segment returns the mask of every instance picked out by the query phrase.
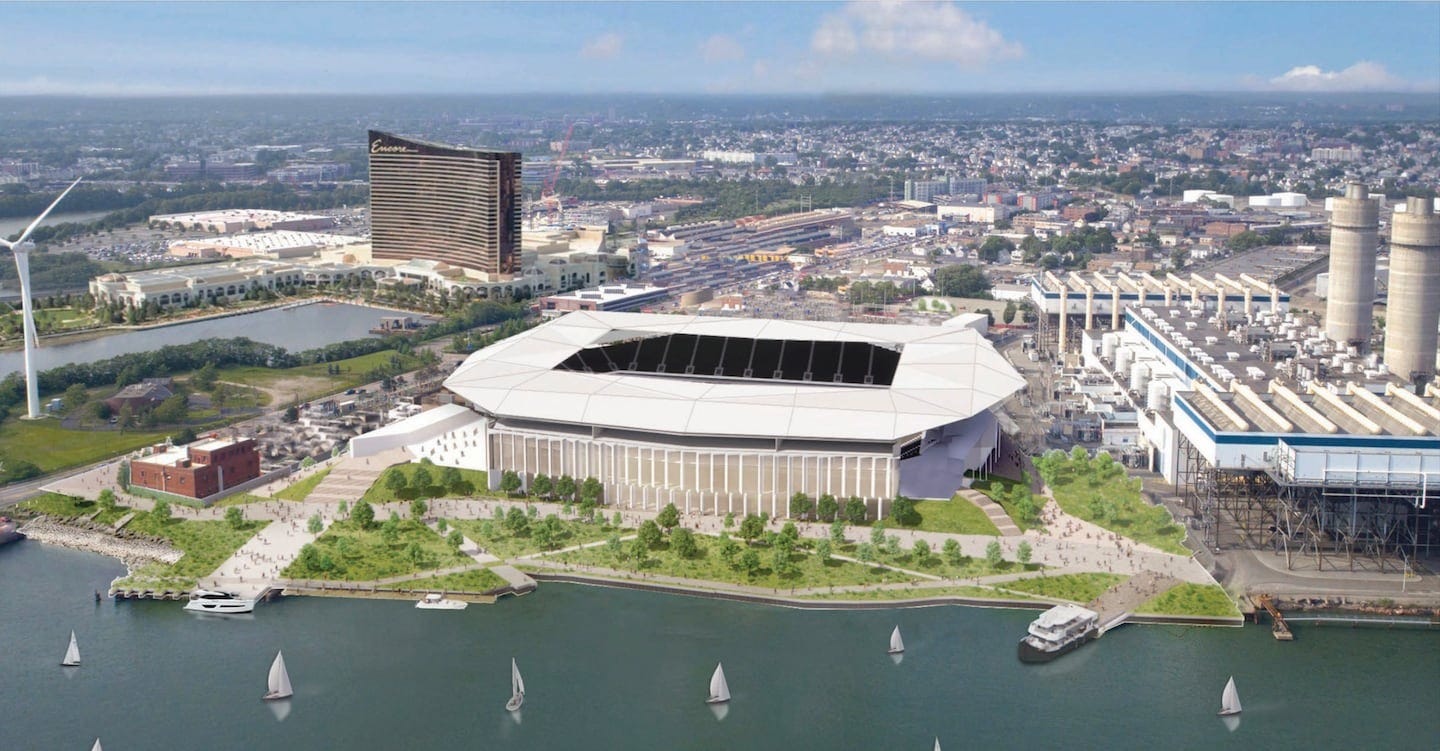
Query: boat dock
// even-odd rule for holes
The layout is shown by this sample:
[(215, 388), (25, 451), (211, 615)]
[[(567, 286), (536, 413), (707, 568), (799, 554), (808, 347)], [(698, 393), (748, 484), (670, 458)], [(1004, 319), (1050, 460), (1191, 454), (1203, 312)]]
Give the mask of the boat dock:
[(1085, 607), (1098, 613), (1099, 633), (1100, 635), (1127, 622), (1139, 606), (1175, 585), (1182, 582), (1175, 578), (1147, 571), (1133, 576), (1108, 590)]
[[(1290, 641), (1295, 638), (1285, 618), (1274, 602), (1273, 598), (1268, 594), (1260, 594), (1255, 597), (1257, 603), (1270, 616), (1272, 623), (1272, 634), (1277, 641)], [(1259, 612), (1257, 609), (1256, 614), (1257, 624), (1259, 619)]]

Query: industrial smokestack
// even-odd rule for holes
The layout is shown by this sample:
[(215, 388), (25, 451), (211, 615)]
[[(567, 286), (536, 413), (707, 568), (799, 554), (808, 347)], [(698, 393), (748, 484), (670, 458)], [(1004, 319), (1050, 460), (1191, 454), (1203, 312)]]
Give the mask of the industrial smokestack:
[(1344, 196), (1335, 199), (1331, 219), (1331, 238), (1329, 262), (1329, 289), (1326, 316), (1326, 335), (1340, 346), (1356, 346), (1363, 352), (1368, 351), (1372, 330), (1372, 318), (1375, 295), (1375, 257), (1378, 246), (1378, 201), (1369, 198), (1366, 186), (1360, 183), (1348, 183)]
[(1393, 214), (1391, 234), (1391, 252), (1384, 360), (1392, 374), (1418, 382), (1428, 381), (1436, 373), (1437, 330), (1440, 326), (1440, 216), (1435, 215), (1431, 198), (1407, 198), (1406, 212)]

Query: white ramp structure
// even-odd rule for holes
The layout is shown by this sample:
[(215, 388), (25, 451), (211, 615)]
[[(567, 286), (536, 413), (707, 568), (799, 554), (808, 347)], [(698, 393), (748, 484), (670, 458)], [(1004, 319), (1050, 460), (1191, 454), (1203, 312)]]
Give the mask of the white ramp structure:
[(33, 231), (82, 179), (77, 179), (31, 223), (27, 226), (16, 241), (0, 240), (0, 246), (10, 250), (14, 256), (21, 285), (25, 379), (27, 396), (27, 419), (36, 419), (40, 417), (39, 400), (34, 348), (38, 346), (32, 310), (32, 296), (28, 264), (28, 255), (34, 244), (27, 241)]

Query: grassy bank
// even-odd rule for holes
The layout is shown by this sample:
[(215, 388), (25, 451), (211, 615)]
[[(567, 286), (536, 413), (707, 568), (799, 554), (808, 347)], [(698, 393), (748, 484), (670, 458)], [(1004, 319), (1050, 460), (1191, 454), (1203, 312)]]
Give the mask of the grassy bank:
[(1136, 613), (1147, 614), (1213, 616), (1221, 617), (1241, 615), (1236, 605), (1220, 585), (1204, 585), (1189, 583), (1181, 583), (1146, 602), (1136, 609)]
[(1127, 476), (1124, 467), (1103, 452), (1092, 459), (1085, 457), (1083, 450), (1077, 450), (1073, 455), (1054, 450), (1036, 459), (1035, 463), (1062, 509), (1072, 515), (1161, 550), (1180, 555), (1188, 555), (1190, 551), (1182, 545), (1186, 530), (1176, 523), (1165, 508), (1146, 503), (1140, 495), (1141, 480)]
[(1128, 578), (1122, 575), (1103, 573), (1083, 573), (1031, 578), (995, 585), (1007, 590), (1027, 593), (1045, 597), (1067, 600), (1083, 604), (1091, 602), (1104, 592)]
[(916, 513), (920, 518), (920, 523), (910, 528), (934, 532), (995, 536), (999, 531), (982, 510), (962, 497), (957, 495), (949, 501), (928, 500), (915, 502)]
[[(368, 530), (350, 519), (336, 522), (311, 544), (305, 546), (296, 560), (282, 572), (282, 577), (344, 581), (366, 581), (473, 563), (472, 559), (455, 551), (431, 529), (410, 518), (373, 525)], [(387, 524), (393, 524), (392, 531), (386, 532)]]
[(326, 468), (294, 483), (274, 494), (275, 499), (298, 502), (304, 501), (308, 496), (330, 472), (332, 468)]
[[(646, 560), (640, 564), (632, 554), (633, 544), (626, 542), (617, 547), (609, 544), (548, 556), (552, 560), (660, 575), (777, 589), (800, 588), (907, 582), (913, 577), (883, 568), (835, 560), (822, 561), (818, 556), (798, 549), (788, 556), (791, 573), (777, 573), (774, 549), (758, 546), (747, 546), (737, 541), (742, 550), (733, 556), (734, 563), (727, 562), (721, 551), (721, 541), (714, 537), (695, 535), (696, 553), (688, 558), (678, 554), (666, 539), (647, 553)], [(748, 573), (740, 563), (746, 551), (753, 551), (761, 563)]]
[(1040, 500), (1033, 497), (1027, 483), (1019, 482), (996, 476), (974, 481), (971, 488), (988, 497), (1002, 507), (1018, 527), (1022, 530), (1042, 528), (1037, 517), (1041, 505)]
[(380, 589), (395, 590), (427, 590), (457, 592), (487, 592), (505, 586), (507, 582), (488, 568), (479, 568), (472, 570), (418, 579), (381, 586)]
[[(18, 504), (19, 508), (54, 517), (73, 518), (88, 516), (101, 508), (95, 501), (54, 493), (45, 493)], [(95, 523), (112, 525), (130, 510), (121, 506), (117, 506), (102, 511), (94, 519)]]
[(137, 512), (134, 518), (127, 524), (126, 529), (132, 532), (163, 537), (185, 554), (180, 560), (169, 568), (168, 575), (194, 578), (209, 575), (246, 542), (269, 523), (264, 521), (244, 521), (237, 525), (222, 521), (201, 521), (164, 518), (150, 512)]

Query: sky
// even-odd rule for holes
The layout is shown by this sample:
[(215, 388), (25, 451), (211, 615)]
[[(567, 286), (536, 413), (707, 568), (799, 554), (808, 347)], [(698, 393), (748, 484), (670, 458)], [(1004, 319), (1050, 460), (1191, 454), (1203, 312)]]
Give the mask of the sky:
[(840, 2), (628, 2), (420, 3), (392, 2), (0, 3), (0, 94), (135, 95), (271, 93), (399, 94), (456, 93), (654, 93), (725, 94), (1260, 91), (1440, 91), (1440, 2), (1163, 2), (965, 3), (943, 0)]

